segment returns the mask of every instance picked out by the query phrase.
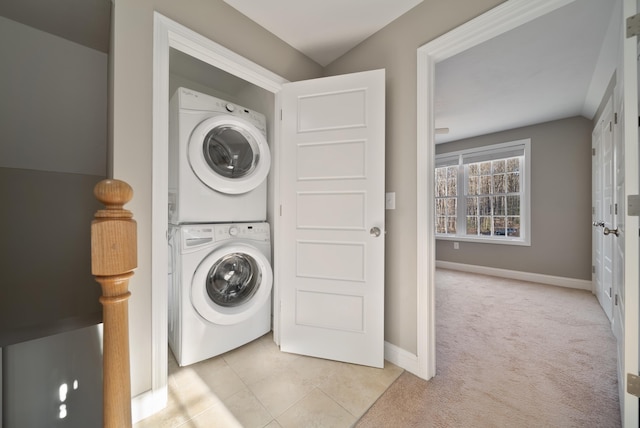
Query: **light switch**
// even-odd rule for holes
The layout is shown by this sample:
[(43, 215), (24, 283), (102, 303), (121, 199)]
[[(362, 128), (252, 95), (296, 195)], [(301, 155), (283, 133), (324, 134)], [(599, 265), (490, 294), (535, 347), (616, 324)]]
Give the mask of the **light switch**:
[(387, 192), (385, 195), (385, 208), (388, 210), (392, 210), (396, 209), (395, 196), (395, 192)]

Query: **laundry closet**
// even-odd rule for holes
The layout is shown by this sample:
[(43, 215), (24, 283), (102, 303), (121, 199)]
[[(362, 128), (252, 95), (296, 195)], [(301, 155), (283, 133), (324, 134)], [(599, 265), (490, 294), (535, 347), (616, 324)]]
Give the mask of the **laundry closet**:
[[(261, 292), (271, 287), (270, 323), (260, 321), (265, 335), (272, 328), (274, 342), (285, 352), (382, 368), (384, 361), (385, 70), (376, 70), (291, 82), (158, 14), (154, 84), (154, 154), (154, 259), (157, 294), (152, 303), (155, 321), (154, 348), (160, 363), (153, 369), (160, 386), (164, 381), (161, 346), (168, 343), (181, 366), (227, 352), (219, 348), (199, 346), (200, 342), (224, 341), (228, 351), (252, 340), (260, 333), (249, 333), (245, 323), (262, 319), (260, 288), (244, 293), (235, 278), (246, 278), (249, 283), (261, 283), (246, 272), (262, 272), (261, 278), (273, 279)], [(232, 146), (219, 141), (227, 138), (257, 146), (261, 131), (266, 136), (272, 163), (267, 179), (267, 218), (250, 224), (238, 222), (189, 223), (180, 224), (169, 214), (181, 200), (179, 195), (192, 192), (193, 188), (173, 190), (176, 158), (184, 173), (197, 175), (204, 163), (223, 169), (245, 163), (221, 161), (234, 158)], [(201, 158), (193, 162), (176, 157), (170, 134), (175, 131), (166, 118), (202, 113), (202, 103), (208, 104), (213, 117), (245, 112), (245, 118), (258, 131), (245, 133), (235, 126), (211, 134), (194, 123), (184, 153)], [(232, 286), (232, 295), (248, 295), (247, 305), (227, 306), (217, 301), (217, 292), (227, 289), (225, 282)], [(255, 252), (244, 251), (246, 247), (220, 257), (216, 247), (242, 240), (236, 244), (252, 246)], [(190, 144), (197, 133), (208, 143), (196, 149)], [(259, 255), (268, 259), (273, 255), (270, 274), (261, 268), (269, 265)], [(202, 125), (216, 123), (218, 118), (203, 118)], [(196, 329), (197, 335), (181, 334)]]
[(170, 73), (169, 77), (168, 238), (169, 273), (168, 278), (168, 332), (169, 346), (179, 365), (184, 366), (216, 356), (245, 344), (269, 332), (272, 325), (272, 291), (273, 287), (272, 250), (272, 210), (271, 150), (274, 97), (272, 93), (172, 48), (169, 57)]

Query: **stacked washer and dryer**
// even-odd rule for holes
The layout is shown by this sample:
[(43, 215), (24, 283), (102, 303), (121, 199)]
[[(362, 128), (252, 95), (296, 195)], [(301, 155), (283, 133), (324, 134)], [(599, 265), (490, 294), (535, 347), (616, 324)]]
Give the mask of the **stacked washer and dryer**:
[(185, 88), (179, 88), (170, 100), (169, 183), (169, 345), (179, 365), (183, 366), (207, 359), (243, 345), (267, 333), (271, 328), (271, 295), (273, 276), (271, 265), (270, 228), (266, 221), (267, 205), (267, 177), (272, 163), (266, 135), (266, 120), (264, 115), (229, 102)]

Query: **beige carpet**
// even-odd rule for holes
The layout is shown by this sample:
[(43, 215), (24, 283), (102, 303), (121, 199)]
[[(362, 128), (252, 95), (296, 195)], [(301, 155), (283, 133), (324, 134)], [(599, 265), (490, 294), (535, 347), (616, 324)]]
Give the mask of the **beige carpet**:
[(595, 297), (589, 292), (439, 269), (436, 274), (437, 338), (437, 375), (427, 382), (407, 372), (403, 373), (356, 424), (358, 428), (375, 427), (617, 427), (621, 425), (617, 390), (615, 341), (608, 322)]

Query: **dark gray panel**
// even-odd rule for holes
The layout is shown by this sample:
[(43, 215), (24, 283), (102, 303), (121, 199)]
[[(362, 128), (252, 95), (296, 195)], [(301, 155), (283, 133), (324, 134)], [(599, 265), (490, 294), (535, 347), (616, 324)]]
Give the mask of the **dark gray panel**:
[(2, 205), (0, 212), (0, 223), (4, 228), (0, 242), (0, 271), (3, 275), (0, 291), (0, 346), (6, 345), (101, 321), (100, 287), (91, 274), (90, 245), (90, 225), (96, 210), (102, 208), (93, 195), (93, 188), (103, 177), (4, 168), (0, 168), (0, 198)]

